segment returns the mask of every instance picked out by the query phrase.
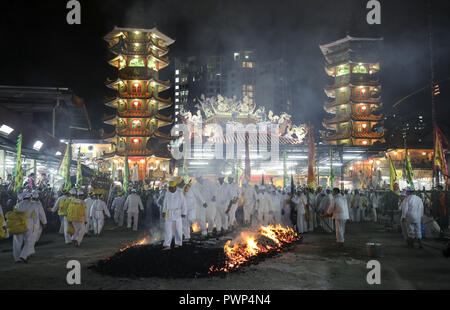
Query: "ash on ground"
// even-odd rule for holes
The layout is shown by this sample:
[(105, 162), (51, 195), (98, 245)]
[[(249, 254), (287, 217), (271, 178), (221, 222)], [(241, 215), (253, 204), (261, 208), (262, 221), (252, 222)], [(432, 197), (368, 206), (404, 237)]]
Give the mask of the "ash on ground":
[[(183, 243), (183, 246), (164, 251), (162, 244), (153, 244), (139, 245), (128, 248), (96, 263), (88, 268), (101, 274), (115, 277), (142, 278), (152, 277), (167, 278), (198, 278), (212, 276), (224, 276), (230, 272), (221, 271), (222, 267), (226, 267), (227, 258), (224, 252), (224, 246), (227, 240), (231, 240), (233, 238), (221, 236), (223, 237), (212, 238), (207, 240), (195, 237), (188, 242)], [(266, 258), (279, 254), (282, 249), (278, 249), (252, 257), (248, 262), (240, 266), (241, 267), (259, 263)], [(291, 245), (302, 241), (294, 242)], [(231, 270), (232, 273), (238, 270)]]

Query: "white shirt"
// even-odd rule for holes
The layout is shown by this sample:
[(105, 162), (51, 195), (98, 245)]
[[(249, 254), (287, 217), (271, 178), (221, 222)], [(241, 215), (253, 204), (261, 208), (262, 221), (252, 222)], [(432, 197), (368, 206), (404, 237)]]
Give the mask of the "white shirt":
[(166, 220), (180, 220), (182, 215), (186, 215), (187, 211), (186, 205), (186, 201), (182, 190), (177, 189), (174, 193), (167, 191), (165, 195), (163, 206), (162, 213), (165, 213)]
[(198, 183), (191, 185), (185, 196), (186, 201), (187, 205), (187, 210), (190, 211), (196, 210), (194, 209), (199, 206), (203, 207), (203, 204), (206, 203), (206, 202), (200, 190), (200, 185), (201, 184)]
[(347, 201), (341, 194), (334, 196), (333, 199), (332, 203), (329, 208), (328, 207), (327, 213), (332, 214), (332, 218), (334, 219), (341, 220), (345, 220), (349, 219), (349, 213), (348, 208)]
[(103, 212), (109, 217), (110, 217), (110, 214), (106, 204), (103, 200), (99, 199), (95, 200), (94, 201), (91, 208), (89, 216), (95, 218), (95, 219), (99, 219), (104, 217)]
[(416, 223), (420, 223), (423, 215), (424, 209), (423, 203), (422, 201), (418, 196), (414, 195), (408, 195), (404, 200), (401, 205), (402, 213), (402, 218), (412, 221)]
[(327, 194), (321, 199), (320, 203), (319, 210), (323, 212), (327, 212), (327, 211), (331, 205), (333, 201), (333, 197), (332, 194)]
[(243, 194), (244, 204), (247, 206), (253, 206), (253, 205), (255, 201), (255, 192), (254, 187), (253, 187), (249, 185), (245, 185), (243, 189)]
[(199, 188), (202, 195), (205, 200), (208, 204), (208, 208), (210, 207), (209, 202), (212, 201), (212, 197), (215, 196), (216, 192), (216, 186), (208, 179), (202, 179), (201, 184), (199, 181)]
[(305, 208), (305, 207), (307, 203), (307, 199), (305, 195), (303, 194), (299, 195), (301, 196), (295, 195), (292, 201), (296, 204), (297, 211), (299, 215), (302, 215), (306, 213)]
[(123, 212), (124, 210), (124, 206), (126, 198), (123, 196), (118, 196), (114, 198), (111, 208), (116, 212)]
[(41, 223), (44, 225), (48, 224), (47, 223), (47, 221), (44, 209), (41, 202), (38, 200), (32, 200), (32, 202), (35, 208), (38, 219), (37, 224)]
[(139, 209), (143, 211), (144, 209), (140, 196), (134, 193), (131, 193), (127, 198), (125, 202), (124, 209), (125, 210), (129, 213), (139, 213)]
[(228, 184), (224, 183), (223, 184), (217, 183), (216, 186), (215, 194), (216, 198), (217, 205), (227, 209), (228, 205), (229, 201), (230, 201), (231, 197), (229, 197), (228, 192), (229, 191)]

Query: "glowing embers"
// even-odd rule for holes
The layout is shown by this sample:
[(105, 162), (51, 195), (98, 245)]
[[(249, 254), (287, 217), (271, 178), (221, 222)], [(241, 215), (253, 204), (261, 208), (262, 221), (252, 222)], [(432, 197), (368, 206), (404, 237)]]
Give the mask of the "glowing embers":
[(192, 234), (190, 242), (183, 242), (183, 246), (164, 251), (160, 241), (154, 242), (154, 236), (145, 238), (127, 245), (111, 256), (98, 262), (89, 268), (105, 275), (124, 277), (151, 277), (174, 278), (192, 278), (214, 276), (224, 276), (233, 271), (238, 271), (241, 267), (258, 263), (264, 259), (280, 253), (282, 249), (301, 241), (302, 237), (295, 233), (292, 229), (279, 226), (264, 226), (255, 231), (242, 232), (234, 241), (227, 241), (224, 247), (225, 241), (223, 237), (215, 237), (206, 239), (197, 234)]
[(119, 252), (122, 252), (130, 248), (135, 246), (148, 244), (150, 239), (149, 237), (144, 237), (144, 238), (138, 241), (134, 242), (119, 250)]
[(201, 231), (201, 229), (198, 222), (194, 222), (192, 226), (192, 231), (193, 233), (197, 233), (197, 232)]
[(287, 228), (280, 225), (274, 226), (271, 225), (267, 226), (261, 226), (257, 232), (242, 232), (240, 236), (233, 241), (229, 240), (224, 247), (224, 252), (227, 258), (225, 262), (224, 266), (210, 266), (210, 274), (225, 272), (228, 272), (236, 270), (244, 265), (251, 263), (255, 263), (259, 257), (265, 254), (273, 255), (281, 251), (281, 249), (297, 241), (301, 241), (302, 237), (295, 232), (294, 232), (292, 228)]

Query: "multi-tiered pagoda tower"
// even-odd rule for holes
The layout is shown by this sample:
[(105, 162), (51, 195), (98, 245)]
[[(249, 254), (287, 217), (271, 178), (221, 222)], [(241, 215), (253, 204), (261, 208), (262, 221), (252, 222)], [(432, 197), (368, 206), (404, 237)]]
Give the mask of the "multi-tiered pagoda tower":
[(168, 46), (175, 41), (156, 29), (142, 29), (120, 28), (116, 27), (103, 38), (108, 42), (111, 53), (117, 55), (108, 62), (118, 69), (118, 78), (114, 81), (109, 81), (107, 86), (118, 91), (118, 96), (107, 101), (106, 105), (117, 110), (115, 114), (104, 117), (103, 122), (115, 126), (115, 130), (102, 136), (114, 145), (113, 153), (107, 153), (105, 157), (123, 162), (123, 157), (127, 152), (131, 168), (136, 162), (139, 167), (139, 179), (144, 179), (150, 162), (154, 168), (154, 162), (159, 163), (170, 156), (166, 146), (170, 139), (170, 134), (161, 132), (161, 127), (171, 125), (173, 121), (171, 113), (165, 110), (172, 106), (171, 99), (164, 99), (160, 97), (160, 93), (170, 88), (170, 82), (159, 80), (159, 70), (168, 66), (169, 60), (166, 55), (169, 51)]
[(322, 134), (322, 139), (324, 143), (332, 145), (348, 145), (369, 146), (377, 142), (384, 143), (384, 129), (380, 126), (383, 118), (381, 114), (374, 114), (382, 108), (380, 92), (381, 88), (379, 78), (380, 65), (378, 61), (379, 47), (382, 38), (356, 38), (348, 36), (340, 40), (324, 45), (319, 46), (326, 60), (326, 73), (334, 79), (334, 84), (325, 87), (325, 92), (332, 101), (324, 104), (325, 111), (335, 116), (330, 119), (324, 119), (323, 126), (330, 131)]

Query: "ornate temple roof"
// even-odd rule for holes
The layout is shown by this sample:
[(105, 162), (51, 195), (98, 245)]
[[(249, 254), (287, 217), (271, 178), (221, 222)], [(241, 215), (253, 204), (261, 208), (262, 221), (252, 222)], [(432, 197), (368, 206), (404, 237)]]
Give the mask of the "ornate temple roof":
[(135, 28), (131, 28), (119, 27), (115, 26), (113, 30), (108, 33), (104, 38), (104, 40), (108, 41), (112, 40), (117, 37), (122, 35), (123, 32), (133, 32), (137, 31), (146, 33), (150, 33), (160, 38), (165, 41), (167, 45), (171, 45), (176, 41), (158, 30), (156, 27), (149, 29)]
[(322, 52), (325, 56), (336, 51), (332, 48), (352, 41), (380, 41), (384, 39), (382, 37), (378, 38), (374, 38), (360, 37), (360, 38), (347, 35), (347, 36), (343, 38), (327, 44), (319, 45), (320, 48)]

